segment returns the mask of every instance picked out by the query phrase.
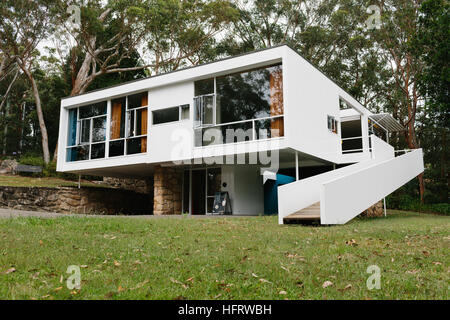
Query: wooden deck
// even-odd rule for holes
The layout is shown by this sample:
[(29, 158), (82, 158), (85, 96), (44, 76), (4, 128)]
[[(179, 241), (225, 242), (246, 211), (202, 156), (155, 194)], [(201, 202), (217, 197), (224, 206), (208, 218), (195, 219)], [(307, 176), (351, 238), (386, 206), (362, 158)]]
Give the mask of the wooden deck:
[(284, 223), (288, 224), (303, 223), (320, 223), (320, 202), (318, 202), (310, 206), (292, 214), (284, 218)]

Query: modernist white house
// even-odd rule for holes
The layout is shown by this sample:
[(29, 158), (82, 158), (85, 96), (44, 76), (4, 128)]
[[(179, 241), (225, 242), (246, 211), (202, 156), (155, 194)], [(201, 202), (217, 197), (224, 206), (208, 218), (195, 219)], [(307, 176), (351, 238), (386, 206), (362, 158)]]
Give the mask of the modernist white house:
[(278, 213), (280, 224), (292, 220), (315, 219), (324, 224), (340, 224), (348, 221), (422, 172), (423, 162), (421, 149), (397, 155), (389, 141), (390, 132), (404, 130), (389, 114), (373, 114), (288, 46), (283, 45), (222, 60), (63, 99), (61, 106), (57, 171), (127, 178), (146, 178), (153, 182), (154, 214), (171, 214), (188, 213), (192, 215), (217, 213), (218, 200), (228, 200), (228, 213), (235, 215), (253, 215)]

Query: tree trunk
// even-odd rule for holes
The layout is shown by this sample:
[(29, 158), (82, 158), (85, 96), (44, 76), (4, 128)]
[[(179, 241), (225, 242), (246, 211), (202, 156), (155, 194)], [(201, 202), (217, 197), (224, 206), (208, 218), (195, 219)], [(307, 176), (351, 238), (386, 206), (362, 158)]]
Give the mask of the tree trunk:
[[(415, 149), (419, 148), (419, 146), (416, 138), (415, 125), (415, 120), (416, 119), (412, 118), (407, 125), (406, 138), (408, 146), (411, 149)], [(425, 190), (424, 175), (422, 172), (418, 177), (419, 184), (419, 188), (420, 200), (423, 205), (424, 202), (424, 196)], [(410, 111), (410, 106), (408, 106), (410, 117), (414, 117)]]
[(23, 70), (29, 80), (32, 87), (32, 90), (36, 105), (36, 109), (40, 128), (41, 134), (41, 139), (43, 154), (44, 161), (47, 165), (50, 161), (50, 154), (48, 144), (48, 136), (44, 118), (41, 103), (38, 87), (36, 82), (31, 72), (21, 63), (19, 63), (20, 68)]

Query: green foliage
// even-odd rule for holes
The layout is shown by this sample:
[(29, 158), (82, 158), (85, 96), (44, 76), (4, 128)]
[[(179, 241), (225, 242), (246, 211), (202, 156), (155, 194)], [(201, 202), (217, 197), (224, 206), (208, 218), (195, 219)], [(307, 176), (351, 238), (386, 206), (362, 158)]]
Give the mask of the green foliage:
[(419, 18), (419, 29), (414, 38), (411, 42), (411, 46), (416, 55), (425, 62), (425, 67), (423, 72), (419, 78), (419, 83), (423, 92), (428, 96), (430, 104), (435, 107), (440, 114), (443, 126), (450, 126), (449, 120), (450, 106), (450, 44), (449, 40), (450, 36), (450, 3), (446, 0), (427, 0), (422, 3), (420, 10), (421, 14)]
[(56, 169), (56, 162), (50, 162), (49, 164), (45, 164), (44, 160), (43, 160), (42, 156), (38, 155), (39, 156), (33, 155), (24, 155), (18, 159), (19, 164), (36, 166), (40, 166), (43, 168), (42, 173), (21, 173), (21, 175), (37, 177), (53, 177), (68, 180), (74, 181), (78, 180), (78, 175), (74, 174), (57, 172)]
[(40, 156), (39, 156), (26, 155), (19, 158), (18, 162), (23, 165), (40, 166), (44, 167), (45, 164), (43, 158)]
[(389, 196), (386, 200), (388, 208), (402, 210), (420, 212), (435, 213), (447, 215), (450, 215), (450, 203), (437, 203), (423, 204), (419, 201), (417, 197), (413, 197), (408, 194), (403, 194), (395, 196)]

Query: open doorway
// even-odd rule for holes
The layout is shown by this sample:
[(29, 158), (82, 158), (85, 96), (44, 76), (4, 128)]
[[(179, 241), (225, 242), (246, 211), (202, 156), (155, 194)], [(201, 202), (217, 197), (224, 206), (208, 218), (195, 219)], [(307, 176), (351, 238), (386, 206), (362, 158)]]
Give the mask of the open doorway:
[(215, 193), (221, 191), (221, 168), (204, 168), (200, 169), (192, 169), (186, 170), (184, 174), (183, 199), (183, 207), (185, 212), (188, 212), (193, 215), (199, 215), (212, 214)]

